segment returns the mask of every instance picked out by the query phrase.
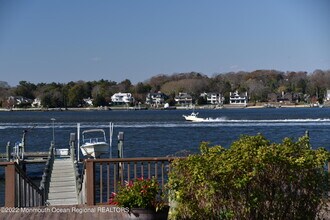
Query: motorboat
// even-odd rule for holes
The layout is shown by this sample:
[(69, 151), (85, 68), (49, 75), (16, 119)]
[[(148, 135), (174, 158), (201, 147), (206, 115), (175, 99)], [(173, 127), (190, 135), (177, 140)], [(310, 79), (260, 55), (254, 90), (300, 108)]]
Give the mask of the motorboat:
[(83, 155), (85, 156), (97, 158), (101, 156), (100, 155), (104, 154), (109, 153), (109, 145), (106, 141), (105, 131), (102, 129), (89, 129), (91, 130), (86, 130), (82, 132), (82, 144), (80, 148)]
[(198, 115), (199, 113), (192, 112), (190, 115), (183, 115), (184, 118), (188, 121), (197, 122), (201, 122), (207, 120), (207, 119), (202, 118), (198, 117)]

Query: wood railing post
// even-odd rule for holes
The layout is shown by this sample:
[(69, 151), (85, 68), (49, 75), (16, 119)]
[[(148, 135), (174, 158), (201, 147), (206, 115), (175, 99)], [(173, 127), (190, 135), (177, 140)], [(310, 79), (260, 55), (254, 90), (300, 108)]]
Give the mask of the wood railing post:
[(94, 171), (95, 165), (93, 161), (94, 160), (86, 160), (86, 169), (85, 173), (86, 177), (86, 199), (87, 205), (94, 205), (95, 203), (95, 194), (94, 185), (95, 179), (94, 181), (95, 175)]
[(16, 175), (15, 164), (13, 163), (9, 164), (8, 164), (5, 169), (5, 180), (6, 178), (5, 185), (5, 207), (14, 207), (16, 206), (15, 191), (16, 184), (15, 177)]

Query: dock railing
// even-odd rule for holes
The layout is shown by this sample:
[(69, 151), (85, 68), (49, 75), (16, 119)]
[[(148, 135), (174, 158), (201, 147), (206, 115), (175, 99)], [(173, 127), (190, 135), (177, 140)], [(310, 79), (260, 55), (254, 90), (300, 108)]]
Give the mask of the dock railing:
[(83, 203), (82, 198), (82, 194), (78, 192), (81, 192), (82, 183), (81, 176), (79, 172), (79, 170), (78, 161), (76, 160), (75, 143), (76, 139), (75, 137), (75, 133), (71, 133), (70, 136), (70, 157), (72, 161), (73, 165), (75, 178), (76, 186), (77, 197), (78, 199), (78, 203), (81, 204)]
[(5, 207), (27, 207), (44, 206), (44, 194), (43, 190), (40, 190), (38, 186), (34, 183), (32, 181), (19, 166), (18, 166), (16, 162), (1, 162), (0, 167), (5, 167)]
[(54, 162), (55, 157), (54, 148), (54, 143), (51, 143), (51, 145), (49, 149), (47, 160), (45, 165), (39, 189), (44, 192), (44, 200), (47, 201), (48, 197), (50, 182), (51, 175), (52, 169)]
[(168, 178), (168, 173), (170, 169), (170, 163), (177, 157), (160, 157), (156, 158), (129, 158), (107, 159), (87, 159), (83, 162), (85, 168), (83, 181), (80, 193), (82, 196), (82, 202), (88, 205), (103, 204), (107, 204), (112, 192), (117, 192), (118, 188), (118, 184), (123, 184), (127, 181), (143, 177), (144, 178), (150, 178), (155, 177), (158, 181), (162, 190), (165, 190), (164, 186)]

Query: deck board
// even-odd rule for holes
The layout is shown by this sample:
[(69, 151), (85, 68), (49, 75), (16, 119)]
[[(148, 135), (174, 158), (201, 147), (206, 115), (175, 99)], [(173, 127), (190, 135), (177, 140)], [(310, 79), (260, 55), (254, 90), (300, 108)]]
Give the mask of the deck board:
[(48, 200), (47, 202), (51, 205), (73, 205), (78, 204), (78, 201), (76, 189), (76, 183), (74, 171), (73, 162), (70, 158), (58, 158), (54, 160), (53, 169), (51, 175), (50, 187), (49, 189)]

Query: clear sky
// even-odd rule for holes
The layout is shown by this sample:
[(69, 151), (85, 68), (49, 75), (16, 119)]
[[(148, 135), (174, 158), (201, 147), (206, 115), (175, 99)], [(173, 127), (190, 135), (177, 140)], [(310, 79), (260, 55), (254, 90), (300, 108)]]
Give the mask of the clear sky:
[(274, 69), (284, 71), (304, 71), (311, 72), (317, 69), (330, 70), (330, 0), (178, 0), (32, 0), (0, 0), (0, 81), (6, 81), (12, 86), (17, 85), (19, 81), (24, 80), (35, 83), (44, 82), (57, 82), (64, 83), (81, 80), (88, 81), (105, 79), (119, 82), (127, 78), (134, 83), (141, 82), (155, 75), (195, 71), (211, 76), (215, 73), (223, 73), (231, 71), (251, 71), (259, 69)]

